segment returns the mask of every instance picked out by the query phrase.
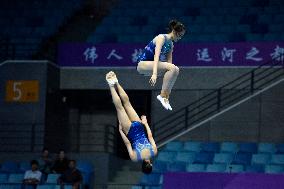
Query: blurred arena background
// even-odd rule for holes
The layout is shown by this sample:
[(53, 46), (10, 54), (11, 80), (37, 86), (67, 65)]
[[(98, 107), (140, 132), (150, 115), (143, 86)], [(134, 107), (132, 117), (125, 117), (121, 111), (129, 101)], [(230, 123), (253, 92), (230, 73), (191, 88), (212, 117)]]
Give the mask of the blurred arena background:
[[(284, 48), (284, 0), (179, 0), (175, 1), (149, 0), (44, 0), (10, 0), (0, 2), (0, 156), (0, 189), (20, 188), (26, 170), (30, 169), (29, 162), (34, 159), (41, 161), (43, 148), (48, 150), (53, 164), (59, 150), (63, 149), (69, 159), (75, 159), (83, 178), (81, 188), (125, 189), (196, 188), (239, 188), (254, 188), (248, 183), (252, 181), (255, 188), (283, 188), (284, 158), (284, 93), (283, 70)], [(139, 115), (146, 113), (159, 148), (159, 153), (153, 164), (154, 169), (151, 175), (143, 175), (140, 170), (141, 165), (130, 161), (126, 150), (118, 132), (116, 115), (105, 79), (105, 74), (111, 70), (115, 71)], [(172, 112), (164, 110), (156, 99), (160, 91), (161, 78), (153, 88), (148, 83), (149, 78), (139, 75), (134, 64), (137, 55), (153, 37), (160, 33), (164, 33), (170, 19), (178, 19), (188, 28), (182, 40), (175, 45), (173, 63), (180, 67), (180, 73), (170, 99), (174, 109)], [(51, 189), (60, 188), (56, 180), (61, 175), (50, 169), (36, 188), (41, 189)], [(64, 188), (72, 187), (68, 184)]]

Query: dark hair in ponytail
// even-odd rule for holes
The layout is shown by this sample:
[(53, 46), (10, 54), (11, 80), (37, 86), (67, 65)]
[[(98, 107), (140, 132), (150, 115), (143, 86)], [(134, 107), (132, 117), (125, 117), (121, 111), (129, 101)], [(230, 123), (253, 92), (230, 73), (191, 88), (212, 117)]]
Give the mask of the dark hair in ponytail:
[(150, 174), (152, 171), (152, 164), (148, 162), (147, 163), (144, 159), (142, 162), (142, 172), (145, 174)]
[(179, 33), (180, 32), (185, 31), (185, 26), (180, 22), (176, 20), (172, 20), (169, 22), (169, 26), (167, 27), (169, 27), (169, 31), (173, 31), (174, 29), (174, 31)]

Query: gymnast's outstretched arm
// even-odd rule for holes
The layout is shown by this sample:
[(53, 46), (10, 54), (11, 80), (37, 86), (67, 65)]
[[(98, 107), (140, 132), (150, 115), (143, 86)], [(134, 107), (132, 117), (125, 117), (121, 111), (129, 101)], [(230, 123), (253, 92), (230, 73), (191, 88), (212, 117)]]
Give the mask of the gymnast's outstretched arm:
[(123, 131), (122, 128), (121, 124), (119, 122), (119, 131), (123, 141), (127, 148), (127, 150), (129, 154), (131, 160), (136, 160), (136, 158), (130, 142)]
[(147, 121), (147, 119), (145, 115), (142, 115), (141, 118), (143, 124), (144, 124), (147, 131), (148, 139), (151, 144), (154, 151), (155, 155), (157, 154), (157, 149), (155, 141), (154, 141), (152, 133)]

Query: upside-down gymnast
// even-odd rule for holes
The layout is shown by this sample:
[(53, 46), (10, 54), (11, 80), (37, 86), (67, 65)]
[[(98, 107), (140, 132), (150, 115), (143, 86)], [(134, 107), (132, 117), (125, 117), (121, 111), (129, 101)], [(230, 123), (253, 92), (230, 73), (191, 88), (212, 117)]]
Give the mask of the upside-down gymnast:
[(147, 174), (151, 173), (152, 169), (152, 165), (151, 158), (157, 155), (157, 148), (150, 129), (149, 125), (148, 125), (146, 116), (142, 115), (141, 118), (139, 117), (134, 109), (131, 104), (128, 96), (122, 87), (119, 83), (115, 73), (112, 71), (106, 74), (106, 79), (109, 86), (113, 102), (115, 106), (119, 123), (119, 131), (122, 138), (129, 154), (131, 161), (142, 161), (142, 171)]

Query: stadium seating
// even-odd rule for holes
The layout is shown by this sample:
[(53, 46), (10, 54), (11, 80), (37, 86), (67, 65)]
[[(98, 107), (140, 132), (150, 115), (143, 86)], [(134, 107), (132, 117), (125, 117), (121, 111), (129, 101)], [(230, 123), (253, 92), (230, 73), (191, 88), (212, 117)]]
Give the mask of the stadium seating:
[(56, 184), (58, 179), (60, 176), (60, 174), (48, 174), (46, 181), (47, 184)]
[(276, 153), (277, 150), (275, 144), (269, 143), (259, 143), (258, 146), (258, 153), (269, 153), (271, 154)]
[(8, 178), (8, 183), (22, 183), (22, 182), (24, 178), (24, 174), (10, 174)]
[(238, 144), (233, 142), (222, 142), (221, 145), (220, 152), (225, 152), (234, 153), (238, 152)]
[(31, 168), (30, 162), (26, 161), (22, 161), (24, 162), (20, 162), (19, 165), (18, 171), (22, 173), (23, 173)]
[(282, 143), (283, 144), (278, 144), (276, 148), (277, 148), (277, 153), (279, 153), (284, 154), (284, 144)]
[(11, 44), (15, 45), (15, 58), (20, 59), (28, 59), (31, 55), (37, 51), (41, 42), (46, 38), (57, 31), (59, 27), (68, 16), (74, 11), (80, 7), (82, 0), (70, 0), (54, 1), (50, 0), (44, 1), (34, 1), (31, 0), (27, 1), (2, 1), (0, 8), (0, 27), (2, 28), (0, 31), (0, 38), (8, 38)]
[(263, 173), (264, 171), (264, 165), (259, 164), (256, 164), (247, 166), (246, 165), (245, 172), (252, 173)]
[(143, 176), (140, 182), (142, 184), (148, 184), (150, 185), (161, 184), (162, 179), (161, 176), (162, 178), (161, 174), (152, 174), (146, 175), (147, 174), (143, 175)]
[(168, 171), (171, 172), (184, 172), (185, 170), (186, 164), (188, 163), (182, 162), (173, 162), (175, 163), (170, 163), (168, 166)]
[(251, 159), (252, 155), (248, 153), (237, 153), (239, 154), (235, 154), (233, 159), (231, 163), (234, 164), (249, 165), (251, 163)]
[(234, 164), (230, 164), (228, 165), (227, 166), (225, 172), (232, 173), (240, 173), (244, 171), (244, 166), (242, 165)]
[(253, 154), (252, 157), (251, 164), (268, 164), (270, 161), (271, 155), (269, 154)]
[(265, 165), (265, 173), (274, 174), (276, 174), (283, 173), (284, 169), (283, 166), (277, 165)]
[[(5, 161), (7, 162), (3, 162), (0, 166), (2, 168), (0, 172), (0, 188), (4, 189), (8, 188), (9, 189), (16, 189), (21, 188), (21, 184), (24, 178), (24, 175), (25, 171), (30, 169), (30, 164), (26, 161), (17, 162), (11, 161)], [(78, 163), (78, 168), (81, 172), (83, 177), (83, 181), (82, 186), (87, 186), (88, 188), (91, 184), (91, 179), (94, 175), (94, 169), (93, 165), (89, 162), (84, 160), (79, 160)], [(38, 188), (43, 189), (47, 188), (48, 189), (61, 189), (60, 186), (57, 186), (57, 179), (59, 178), (60, 174), (48, 174), (46, 180), (42, 179)], [(64, 188), (70, 189), (73, 187), (69, 185), (65, 185)], [(160, 172), (160, 173), (166, 171), (163, 168)], [(27, 186), (26, 189), (30, 189)], [(166, 163), (165, 166), (167, 167)]]
[[(181, 172), (185, 171), (190, 172), (233, 172), (237, 173), (240, 172), (263, 173), (279, 173), (284, 172), (284, 154), (281, 154), (282, 147), (281, 144), (265, 143), (230, 142), (226, 141), (222, 142), (210, 142), (188, 141), (182, 142), (178, 141), (174, 141), (166, 147), (161, 150), (158, 157), (154, 163), (153, 168), (153, 172), (157, 173), (172, 172)], [(178, 145), (179, 151), (175, 150), (173, 146)], [(171, 147), (174, 149), (170, 151)]]
[(224, 172), (226, 169), (226, 164), (208, 164), (206, 168), (206, 172)]
[(213, 162), (214, 154), (215, 153), (211, 153), (201, 152), (196, 154), (195, 159), (193, 163), (208, 164), (212, 163)]
[(215, 153), (213, 161), (214, 163), (229, 164), (232, 162), (233, 158), (233, 154), (231, 153)]
[(186, 168), (186, 171), (189, 172), (204, 172), (206, 169), (206, 164), (188, 164)]
[(256, 153), (257, 151), (257, 144), (255, 143), (240, 143), (239, 146), (239, 151), (237, 152), (244, 153)]
[(0, 171), (3, 172), (10, 173), (14, 173), (18, 171), (18, 166), (16, 162), (8, 161), (2, 163)]
[(188, 141), (184, 143), (184, 147), (183, 150), (186, 151), (199, 152), (200, 150), (200, 144), (201, 144), (200, 142), (192, 141)]
[(183, 147), (183, 143), (178, 141), (174, 141), (176, 142), (171, 142), (167, 144), (165, 150), (168, 151), (180, 151)]
[(161, 151), (158, 155), (157, 160), (161, 161), (170, 162), (174, 161), (174, 160), (176, 156), (176, 152), (172, 152), (164, 151), (162, 153)]
[(176, 157), (176, 161), (182, 162), (191, 163), (193, 162), (195, 158), (195, 154), (197, 153), (193, 152), (188, 152), (180, 151), (182, 152), (178, 152)]
[(168, 167), (167, 162), (157, 161), (159, 160), (155, 161), (154, 165), (153, 166), (153, 172), (156, 173), (162, 173), (167, 171), (167, 165)]
[(2, 174), (4, 173), (0, 174), (0, 184), (5, 183), (6, 183), (8, 179), (8, 175), (6, 174)]
[(284, 154), (272, 154), (270, 162), (270, 164), (283, 165), (284, 165)]
[(211, 152), (215, 153), (219, 152), (220, 148), (220, 146), (218, 142), (205, 142), (207, 143), (202, 143), (201, 146), (201, 151), (204, 152)]
[(6, 184), (0, 184), (0, 189), (21, 189), (21, 185), (19, 184), (14, 184), (12, 185), (8, 184), (10, 185)]
[[(215, 4), (210, 1), (194, 1), (194, 3), (190, 3), (183, 1), (176, 3), (165, 3), (160, 0), (154, 2), (166, 8), (158, 11), (150, 11), (153, 6), (153, 1), (147, 0), (143, 2), (143, 6), (138, 3), (128, 3), (125, 1), (121, 1), (120, 5), (115, 8), (110, 15), (105, 18), (94, 33), (90, 35), (87, 41), (95, 43), (108, 42), (115, 40), (119, 42), (126, 42), (131, 43), (135, 42), (146, 43), (154, 37), (152, 36), (167, 31), (163, 30), (170, 18), (182, 18), (181, 21), (188, 27), (189, 35), (185, 35), (182, 42), (228, 42), (251, 41), (260, 41), (281, 40), (280, 32), (283, 31), (283, 24), (279, 24), (284, 20), (284, 13), (279, 7), (280, 1), (272, 3), (262, 3), (251, 1), (243, 1), (236, 3), (238, 1), (230, 1), (222, 0)], [(104, 31), (106, 31), (111, 28), (111, 32), (116, 38), (108, 38)], [(135, 10), (140, 8), (140, 11)], [(143, 17), (140, 15), (147, 15)], [(110, 27), (114, 25), (116, 27)]]

